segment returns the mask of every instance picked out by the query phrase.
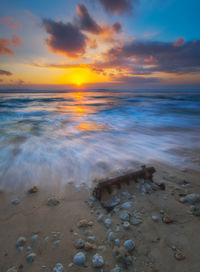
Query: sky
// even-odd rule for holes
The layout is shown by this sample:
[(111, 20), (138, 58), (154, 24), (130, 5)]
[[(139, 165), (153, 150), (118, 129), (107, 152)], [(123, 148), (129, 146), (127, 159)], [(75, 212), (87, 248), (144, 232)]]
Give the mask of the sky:
[(37, 0), (33, 1), (27, 0), (1, 0), (0, 21), (0, 89), (32, 89), (55, 90), (80, 89), (100, 89), (104, 88), (124, 90), (139, 89), (170, 89), (185, 90), (200, 89), (200, 18), (199, 14), (200, 6), (200, 0), (182, 0), (85, 0), (81, 1), (71, 0)]

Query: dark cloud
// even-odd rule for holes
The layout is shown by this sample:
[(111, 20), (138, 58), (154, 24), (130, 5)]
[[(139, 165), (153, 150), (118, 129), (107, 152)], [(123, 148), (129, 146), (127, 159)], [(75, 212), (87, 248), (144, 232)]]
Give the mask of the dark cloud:
[(112, 27), (113, 31), (118, 33), (119, 32), (122, 30), (122, 24), (119, 22), (117, 22), (113, 24)]
[(0, 39), (0, 55), (3, 54), (10, 54), (10, 55), (14, 54), (14, 51), (10, 48), (8, 47), (13, 46), (13, 47), (22, 46), (22, 42), (20, 36), (16, 35), (13, 35), (11, 39), (3, 38)]
[(100, 26), (98, 24), (90, 15), (87, 8), (84, 4), (81, 3), (77, 5), (77, 13), (79, 17), (79, 21), (80, 27), (81, 29), (92, 33), (95, 34), (99, 34), (102, 30)]
[(50, 36), (49, 37), (46, 41), (51, 51), (55, 53), (59, 53), (67, 56), (70, 57), (76, 58), (85, 53), (85, 51), (87, 43), (87, 37), (81, 32), (79, 28), (71, 23), (66, 23), (66, 24), (60, 21), (56, 22), (50, 19), (43, 19), (43, 25), (46, 31)]
[(4, 70), (0, 70), (0, 75), (11, 76), (13, 74), (11, 72)]
[(100, 0), (98, 1), (102, 4), (106, 11), (116, 14), (119, 14), (125, 12), (131, 12), (133, 10), (134, 6), (134, 4), (138, 3), (138, 0)]
[(183, 73), (200, 71), (200, 39), (195, 41), (186, 42), (184, 43), (179, 41), (179, 45), (173, 43), (150, 41), (151, 42), (135, 41), (129, 44), (125, 44), (124, 46), (110, 49), (107, 55), (107, 59), (115, 59), (119, 62), (127, 59), (132, 60), (132, 66), (139, 65), (146, 65), (145, 67), (147, 71), (155, 72), (158, 71), (162, 72), (179, 73)]

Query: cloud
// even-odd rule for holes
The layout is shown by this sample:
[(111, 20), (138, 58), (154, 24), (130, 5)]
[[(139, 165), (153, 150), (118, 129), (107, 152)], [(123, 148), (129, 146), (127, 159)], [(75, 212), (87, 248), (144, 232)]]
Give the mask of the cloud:
[(62, 21), (56, 22), (50, 19), (43, 19), (43, 25), (46, 31), (50, 36), (49, 37), (46, 41), (50, 50), (55, 53), (57, 53), (68, 56), (69, 57), (76, 58), (85, 53), (85, 50), (87, 45), (86, 40), (87, 42), (87, 37), (81, 32), (79, 28), (71, 23), (63, 23)]
[(80, 27), (82, 30), (85, 30), (94, 34), (99, 34), (102, 30), (100, 26), (98, 24), (90, 15), (86, 6), (82, 3), (81, 3), (77, 5), (77, 13), (79, 17), (79, 21)]
[(13, 35), (11, 39), (3, 38), (0, 39), (0, 55), (4, 54), (8, 54), (13, 55), (14, 53), (14, 51), (8, 47), (13, 46), (13, 47), (22, 46), (22, 42), (20, 36), (16, 35)]
[(184, 43), (185, 42), (183, 38), (179, 38), (174, 42), (174, 46), (182, 46)]
[(6, 16), (1, 18), (0, 19), (0, 23), (1, 23), (6, 26), (10, 27), (12, 29), (19, 28), (17, 27), (22, 27), (22, 23), (18, 20), (12, 17)]
[(105, 10), (111, 13), (118, 14), (120, 14), (126, 12), (132, 12), (133, 9), (135, 4), (138, 3), (138, 0), (99, 0), (99, 1), (103, 6)]
[(122, 28), (122, 24), (119, 22), (117, 22), (113, 24), (112, 27), (113, 31), (117, 33), (121, 32)]
[(131, 59), (133, 69), (136, 66), (144, 66), (145, 70), (151, 72), (183, 73), (194, 72), (200, 71), (200, 40), (196, 40), (183, 43), (182, 41), (179, 45), (173, 43), (167, 42), (163, 42), (151, 41), (147, 42), (141, 41), (135, 41), (131, 43), (122, 45), (124, 46), (116, 47), (109, 50), (106, 56), (106, 60), (117, 60), (119, 63), (126, 60), (129, 61), (129, 66)]
[(0, 75), (11, 76), (13, 74), (11, 72), (4, 70), (0, 70)]

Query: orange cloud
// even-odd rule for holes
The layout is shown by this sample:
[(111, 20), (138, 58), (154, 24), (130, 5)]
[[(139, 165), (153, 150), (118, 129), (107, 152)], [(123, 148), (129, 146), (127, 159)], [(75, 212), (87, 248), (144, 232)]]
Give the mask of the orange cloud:
[(0, 23), (1, 23), (6, 26), (10, 27), (12, 29), (19, 28), (17, 27), (22, 27), (22, 23), (16, 19), (12, 17), (6, 16), (1, 18), (0, 19)]
[(174, 43), (173, 45), (177, 47), (180, 46), (182, 46), (184, 43), (185, 42), (183, 38), (178, 38)]
[(22, 42), (20, 36), (16, 35), (13, 35), (11, 39), (3, 38), (0, 39), (0, 55), (5, 54), (12, 54), (10, 55), (14, 54), (14, 51), (8, 47), (13, 46), (13, 47), (22, 46)]

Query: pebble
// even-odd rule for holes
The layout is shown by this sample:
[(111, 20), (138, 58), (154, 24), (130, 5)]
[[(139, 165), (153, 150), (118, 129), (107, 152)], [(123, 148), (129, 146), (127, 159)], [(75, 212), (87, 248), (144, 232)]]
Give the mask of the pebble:
[(58, 246), (60, 244), (61, 240), (57, 240), (55, 241), (54, 241), (53, 245), (56, 246)]
[(44, 270), (48, 267), (45, 265), (43, 265), (41, 266), (42, 270)]
[(127, 221), (126, 220), (123, 224), (123, 228), (125, 229), (129, 229), (130, 227), (130, 223)]
[(142, 223), (144, 221), (142, 219), (132, 218), (131, 219), (131, 224), (134, 225), (138, 225)]
[(24, 247), (22, 246), (20, 246), (16, 249), (21, 252), (24, 250)]
[(105, 226), (108, 228), (110, 227), (111, 223), (111, 219), (110, 218), (106, 218), (104, 221)]
[(114, 242), (116, 246), (119, 246), (120, 242), (120, 240), (119, 239), (115, 239)]
[(95, 236), (88, 236), (87, 238), (88, 242), (93, 243), (95, 243)]
[(18, 247), (23, 246), (26, 244), (26, 238), (22, 236), (18, 238), (16, 244), (17, 249)]
[(18, 198), (15, 198), (11, 200), (11, 204), (14, 205), (18, 205), (20, 202)]
[(116, 232), (119, 232), (120, 230), (120, 226), (118, 224), (115, 229)]
[(71, 263), (67, 266), (70, 268), (74, 267), (73, 266), (73, 263)]
[(88, 242), (86, 242), (84, 246), (84, 249), (87, 251), (94, 249), (96, 249), (96, 246), (95, 245)]
[(172, 218), (168, 216), (164, 216), (162, 220), (164, 223), (169, 224), (174, 222), (174, 220)]
[(135, 248), (135, 244), (133, 240), (126, 240), (123, 245), (124, 245), (124, 247), (127, 251), (131, 251)]
[(79, 228), (84, 227), (88, 227), (88, 220), (84, 219), (81, 219), (78, 224), (78, 226)]
[(80, 252), (76, 254), (73, 259), (73, 263), (76, 265), (80, 266), (84, 266), (85, 264), (86, 258), (84, 253)]
[(101, 213), (98, 217), (97, 220), (99, 222), (103, 221), (104, 214)]
[(200, 194), (188, 194), (185, 198), (185, 202), (187, 202), (191, 204), (193, 204), (199, 202), (200, 202)]
[(84, 240), (80, 239), (79, 239), (76, 244), (75, 247), (78, 249), (80, 249), (84, 247), (85, 245), (85, 244)]
[(29, 253), (31, 254), (27, 255), (26, 259), (28, 263), (30, 263), (34, 262), (36, 255), (35, 253)]
[(33, 249), (30, 247), (31, 246), (27, 247), (27, 249), (25, 250), (30, 251)]
[(130, 219), (130, 215), (128, 211), (124, 210), (120, 212), (120, 219), (123, 221), (129, 221)]
[(49, 198), (47, 202), (47, 205), (51, 207), (56, 206), (60, 203), (59, 200), (58, 200), (55, 198)]
[(104, 261), (102, 256), (100, 256), (97, 252), (93, 257), (92, 261), (94, 269), (95, 268), (100, 268), (104, 265)]
[(114, 269), (111, 270), (111, 272), (121, 272), (121, 269), (117, 264)]
[(49, 237), (47, 237), (49, 236), (45, 237), (44, 241), (46, 244), (49, 240)]
[(12, 267), (8, 269), (7, 272), (18, 272), (18, 269), (16, 267)]
[(38, 234), (36, 234), (32, 236), (31, 239), (31, 243), (35, 243), (36, 242), (38, 238)]
[(37, 190), (39, 190), (37, 186), (34, 186), (28, 190), (29, 195), (30, 194), (34, 194), (35, 193), (39, 191)]
[(132, 204), (131, 202), (126, 202), (122, 204), (121, 207), (125, 209), (127, 209), (131, 208)]
[(122, 195), (129, 199), (131, 198), (131, 194), (128, 192), (124, 191), (123, 190)]
[(53, 268), (53, 272), (62, 272), (64, 268), (62, 264), (61, 263), (57, 263), (55, 267)]
[(158, 222), (159, 220), (159, 216), (152, 216), (152, 220), (155, 222)]
[(88, 226), (93, 226), (94, 224), (93, 220), (92, 222), (91, 220), (88, 224)]
[(109, 243), (114, 241), (115, 237), (114, 234), (114, 232), (109, 232), (108, 237), (108, 241)]
[(174, 255), (177, 261), (178, 260), (181, 261), (179, 260), (184, 260), (185, 259), (185, 255), (181, 253), (175, 253), (175, 255)]

